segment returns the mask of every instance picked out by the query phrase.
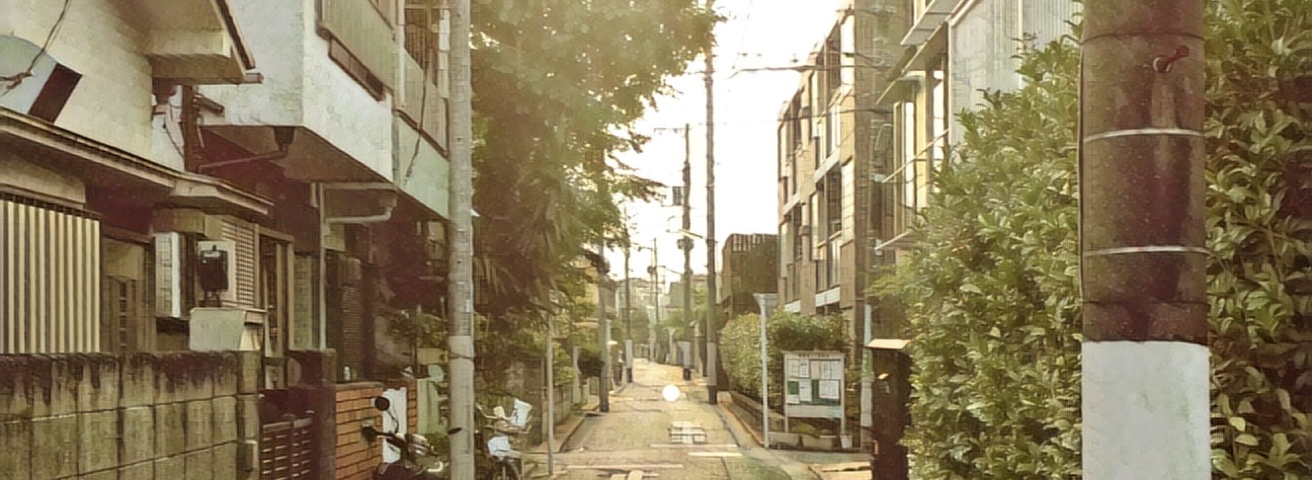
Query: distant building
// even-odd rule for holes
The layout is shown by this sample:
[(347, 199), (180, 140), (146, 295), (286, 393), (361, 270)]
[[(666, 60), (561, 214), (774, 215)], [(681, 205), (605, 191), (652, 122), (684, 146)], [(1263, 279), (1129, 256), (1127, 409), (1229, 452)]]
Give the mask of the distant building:
[(721, 251), (722, 267), (718, 303), (725, 316), (719, 317), (726, 321), (738, 315), (749, 313), (758, 313), (759, 309), (752, 294), (776, 292), (779, 265), (778, 236), (771, 234), (731, 234), (727, 238)]

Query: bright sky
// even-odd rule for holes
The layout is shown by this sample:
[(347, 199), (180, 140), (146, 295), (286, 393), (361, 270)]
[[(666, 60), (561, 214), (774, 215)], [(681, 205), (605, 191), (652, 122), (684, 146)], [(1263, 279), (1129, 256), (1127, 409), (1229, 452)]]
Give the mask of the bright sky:
[[(718, 251), (729, 234), (737, 233), (777, 233), (776, 160), (776, 120), (779, 110), (796, 89), (799, 78), (795, 71), (751, 71), (762, 67), (775, 68), (804, 64), (809, 53), (820, 43), (838, 17), (841, 0), (717, 0), (714, 8), (728, 20), (718, 26), (715, 70), (716, 238)], [(638, 124), (638, 130), (653, 137), (641, 153), (621, 157), (641, 175), (669, 185), (681, 185), (684, 154), (683, 124), (691, 124), (692, 204), (692, 232), (704, 236), (707, 230), (706, 211), (706, 99), (702, 73), (704, 62), (699, 58), (689, 70), (693, 74), (671, 80), (676, 94), (658, 100), (657, 111), (649, 112)], [(662, 270), (662, 277), (683, 271), (683, 257), (676, 244), (677, 230), (681, 227), (681, 208), (647, 203), (634, 203), (626, 206), (634, 229), (633, 239), (649, 248), (631, 252), (631, 275), (644, 277), (653, 257), (650, 248), (655, 240), (660, 265), (675, 271)], [(692, 253), (693, 272), (706, 272), (706, 243), (698, 238)], [(613, 275), (623, 276), (623, 253), (610, 252)]]

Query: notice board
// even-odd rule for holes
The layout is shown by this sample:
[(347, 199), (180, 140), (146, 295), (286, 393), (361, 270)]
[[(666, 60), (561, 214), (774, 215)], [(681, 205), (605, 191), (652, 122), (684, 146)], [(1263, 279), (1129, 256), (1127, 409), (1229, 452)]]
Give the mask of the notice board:
[(794, 352), (784, 352), (784, 358), (785, 416), (797, 418), (819, 418), (842, 419), (844, 402), (844, 356), (841, 352), (823, 351)]

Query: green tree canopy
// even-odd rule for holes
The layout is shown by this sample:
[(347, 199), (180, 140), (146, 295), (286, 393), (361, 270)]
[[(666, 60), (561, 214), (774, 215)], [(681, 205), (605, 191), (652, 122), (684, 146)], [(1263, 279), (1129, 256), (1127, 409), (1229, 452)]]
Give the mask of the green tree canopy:
[(682, 72), (711, 39), (711, 29), (718, 18), (694, 0), (633, 1), (629, 0), (484, 0), (474, 2), (473, 79), (476, 138), (474, 157), (476, 176), (474, 205), (479, 214), (480, 260), (475, 266), (488, 284), (486, 311), (494, 319), (514, 310), (545, 309), (551, 292), (579, 288), (583, 272), (573, 264), (587, 245), (600, 245), (605, 240), (624, 239), (618, 203), (627, 198), (650, 198), (657, 184), (634, 175), (631, 169), (614, 158), (617, 152), (639, 149), (647, 139), (633, 131), (630, 125), (653, 107), (656, 96), (669, 91), (667, 79)]

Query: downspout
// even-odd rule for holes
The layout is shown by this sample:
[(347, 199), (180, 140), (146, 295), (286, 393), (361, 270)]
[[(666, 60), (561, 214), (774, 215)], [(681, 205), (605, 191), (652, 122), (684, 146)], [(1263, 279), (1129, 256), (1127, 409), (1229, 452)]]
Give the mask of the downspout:
[[(392, 194), (379, 198), (380, 203), (383, 209), (382, 213), (372, 215), (325, 217), (325, 224), (363, 224), (380, 223), (390, 220), (398, 201), (396, 195)], [(339, 183), (337, 184), (328, 184), (321, 187), (326, 190), (345, 190), (349, 191), (376, 190), (388, 192), (394, 192), (395, 187), (389, 183)]]

